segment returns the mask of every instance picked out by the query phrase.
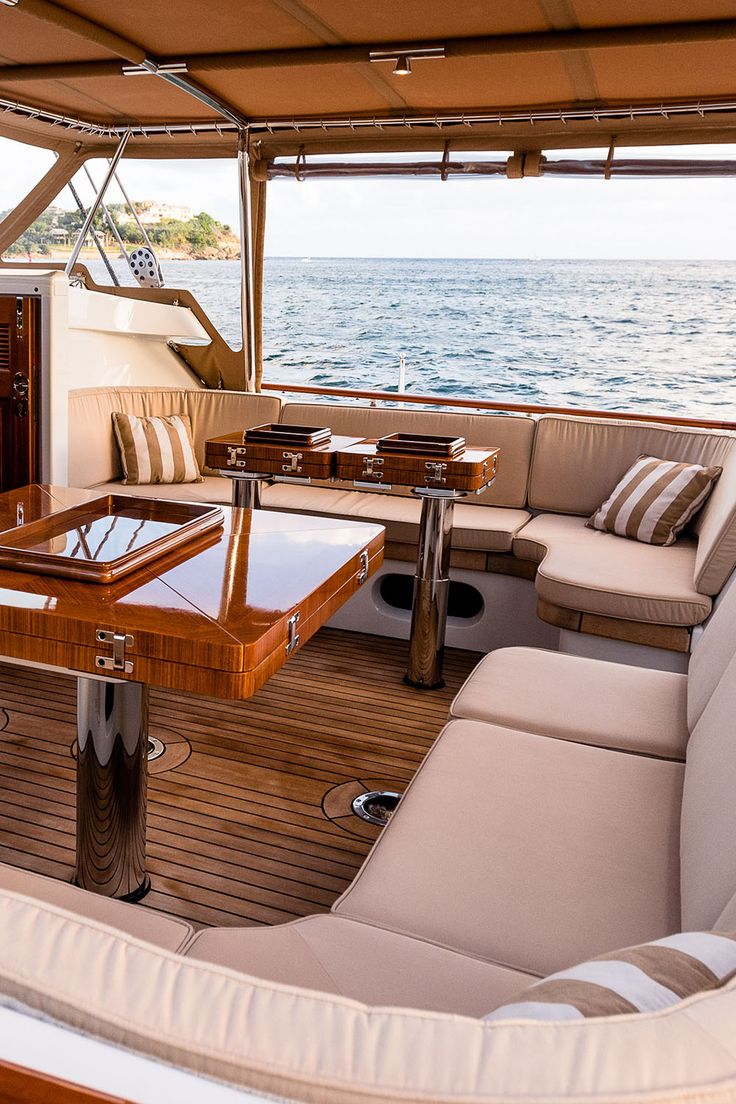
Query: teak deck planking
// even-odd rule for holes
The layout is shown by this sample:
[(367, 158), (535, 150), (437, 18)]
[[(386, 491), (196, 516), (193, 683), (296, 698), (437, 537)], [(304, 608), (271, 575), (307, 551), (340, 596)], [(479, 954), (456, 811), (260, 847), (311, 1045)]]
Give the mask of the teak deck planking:
[[(361, 789), (378, 785), (403, 790), (447, 718), (450, 701), (479, 657), (474, 653), (446, 651), (444, 690), (420, 692), (402, 684), (407, 643), (324, 628), (250, 700), (238, 702), (192, 697), (171, 690), (151, 692), (151, 730), (168, 744), (163, 760), (152, 763), (149, 787), (148, 864), (154, 886), (143, 905), (188, 919), (197, 925), (273, 924), (327, 909), (353, 878), (379, 831), (349, 814), (350, 799)], [(63, 879), (71, 878), (74, 856), (75, 766), (71, 751), (75, 736), (75, 679), (22, 667), (0, 666), (0, 706), (8, 718), (0, 735), (0, 861)], [(180, 762), (187, 750), (182, 738), (192, 746), (189, 758), (166, 769), (175, 748)]]

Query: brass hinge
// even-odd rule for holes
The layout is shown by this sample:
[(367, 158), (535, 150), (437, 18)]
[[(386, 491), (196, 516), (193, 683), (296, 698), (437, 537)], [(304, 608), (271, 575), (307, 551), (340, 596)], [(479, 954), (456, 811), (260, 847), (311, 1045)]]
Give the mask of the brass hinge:
[(360, 552), (360, 568), (357, 577), (358, 584), (361, 585), (365, 582), (368, 577), (369, 569), (369, 557), (367, 549)]
[(283, 459), (290, 462), (282, 465), (282, 471), (291, 473), (296, 472), (300, 472), (303, 470), (301, 465), (298, 464), (298, 461), (302, 460), (303, 454), (300, 452), (295, 454), (284, 450), (283, 455)]
[(380, 470), (376, 471), (375, 468), (381, 468), (384, 463), (384, 457), (366, 456), (363, 459), (365, 467), (362, 473), (362, 478), (367, 478), (381, 479), (383, 472)]
[(288, 629), (288, 638), (286, 646), (286, 655), (288, 656), (299, 646), (300, 638), (297, 628), (300, 618), (300, 614), (298, 611), (289, 618), (287, 627)]
[(126, 648), (133, 647), (134, 639), (131, 635), (107, 630), (96, 630), (95, 638), (97, 643), (112, 644), (112, 657), (95, 655), (95, 666), (103, 670), (124, 672), (128, 674), (132, 673), (134, 665), (131, 660), (126, 659)]
[(446, 483), (447, 481), (443, 473), (448, 468), (446, 463), (431, 461), (425, 463), (425, 469), (428, 471), (424, 478), (426, 483)]
[(246, 462), (244, 458), (247, 451), (245, 447), (228, 447), (228, 466), (230, 467), (245, 468)]
[(22, 297), (16, 297), (16, 329), (18, 338), (23, 337), (24, 325), (24, 310), (23, 312), (24, 301)]

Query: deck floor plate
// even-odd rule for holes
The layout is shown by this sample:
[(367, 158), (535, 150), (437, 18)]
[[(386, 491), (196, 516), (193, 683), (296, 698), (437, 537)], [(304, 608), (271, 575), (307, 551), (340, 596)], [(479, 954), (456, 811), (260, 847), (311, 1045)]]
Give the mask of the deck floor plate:
[[(353, 878), (379, 831), (347, 816), (330, 819), (322, 809), (323, 798), (333, 789), (355, 780), (403, 790), (445, 722), (451, 700), (479, 657), (475, 653), (447, 650), (445, 664), (446, 688), (424, 693), (403, 685), (407, 643), (324, 628), (249, 701), (235, 702), (192, 697), (173, 691), (151, 692), (151, 726), (154, 734), (176, 733), (191, 743), (192, 753), (184, 763), (149, 779), (148, 856), (153, 889), (142, 905), (190, 920), (195, 926), (271, 924), (326, 910)], [(70, 752), (75, 736), (75, 679), (25, 668), (0, 665), (0, 707), (9, 718), (0, 735), (0, 861), (63, 879), (72, 877), (75, 816), (75, 766)]]

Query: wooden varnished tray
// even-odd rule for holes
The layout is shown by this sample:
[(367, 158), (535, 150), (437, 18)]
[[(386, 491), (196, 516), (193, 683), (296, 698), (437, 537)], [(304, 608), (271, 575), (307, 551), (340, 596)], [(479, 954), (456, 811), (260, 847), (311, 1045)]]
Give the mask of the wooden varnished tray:
[(88, 503), (58, 512), (0, 533), (0, 567), (64, 577), (79, 581), (109, 584), (150, 563), (223, 524), (223, 510), (213, 505), (148, 499), (119, 495), (105, 495)]
[(293, 446), (312, 447), (329, 442), (333, 433), (329, 427), (323, 427), (296, 425), (282, 423), (266, 424), (248, 429), (243, 434), (243, 444), (258, 443)]
[(394, 433), (378, 439), (376, 446), (377, 452), (381, 453), (418, 454), (429, 457), (448, 458), (454, 458), (464, 453), (466, 446), (465, 438), (437, 435), (401, 433)]

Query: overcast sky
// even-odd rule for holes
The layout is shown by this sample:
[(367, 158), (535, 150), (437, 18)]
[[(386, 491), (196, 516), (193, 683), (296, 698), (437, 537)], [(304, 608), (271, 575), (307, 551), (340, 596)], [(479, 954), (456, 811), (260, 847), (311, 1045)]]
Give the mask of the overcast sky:
[[(267, 254), (277, 256), (317, 256), (682, 258), (729, 259), (736, 256), (736, 179), (647, 181), (458, 179), (447, 181), (391, 178), (381, 180), (273, 181), (268, 188)], [(237, 182), (234, 162), (154, 162), (124, 161), (121, 176), (130, 195), (136, 199), (153, 199), (206, 211), (237, 229)], [(13, 206), (51, 163), (50, 153), (0, 139), (0, 210)], [(733, 148), (699, 147), (692, 151), (696, 156), (736, 156)], [(92, 192), (85, 180), (78, 185), (87, 204)], [(58, 200), (61, 206), (72, 206), (68, 191)], [(684, 156), (685, 150), (672, 150), (668, 156)], [(660, 157), (664, 151), (641, 151)], [(99, 164), (92, 169), (101, 178)], [(110, 202), (119, 199), (111, 190)]]

